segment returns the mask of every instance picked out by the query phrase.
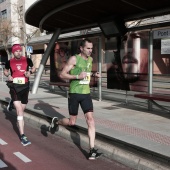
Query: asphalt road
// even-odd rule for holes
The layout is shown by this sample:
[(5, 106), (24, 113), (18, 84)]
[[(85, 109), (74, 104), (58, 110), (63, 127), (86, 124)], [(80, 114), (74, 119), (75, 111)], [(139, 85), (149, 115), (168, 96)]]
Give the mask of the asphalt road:
[(130, 168), (108, 159), (102, 156), (94, 161), (90, 161), (87, 159), (88, 153), (88, 148), (83, 148), (62, 138), (35, 127), (31, 127), (31, 126), (25, 123), (25, 133), (29, 139), (33, 144), (24, 147), (20, 142), (19, 137), (19, 133), (17, 125), (16, 117), (12, 116), (7, 112), (0, 107), (0, 169), (9, 170), (80, 170), (95, 170), (93, 169), (102, 170), (130, 170)]

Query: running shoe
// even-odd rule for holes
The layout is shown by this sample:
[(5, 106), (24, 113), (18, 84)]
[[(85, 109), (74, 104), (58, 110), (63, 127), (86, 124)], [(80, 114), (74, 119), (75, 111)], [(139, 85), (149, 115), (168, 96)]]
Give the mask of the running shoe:
[(49, 127), (49, 131), (54, 130), (52, 129), (56, 129), (58, 120), (58, 117), (53, 117), (53, 118)]
[(91, 148), (89, 154), (89, 158), (87, 159), (92, 160), (94, 160), (98, 158), (101, 154), (102, 153), (98, 153), (97, 150), (98, 149)]
[(27, 138), (25, 135), (21, 137), (21, 142), (23, 145), (24, 146), (30, 145), (31, 143)]
[(12, 111), (13, 108), (14, 110), (14, 105), (12, 99), (11, 99), (8, 104), (7, 109), (8, 111)]

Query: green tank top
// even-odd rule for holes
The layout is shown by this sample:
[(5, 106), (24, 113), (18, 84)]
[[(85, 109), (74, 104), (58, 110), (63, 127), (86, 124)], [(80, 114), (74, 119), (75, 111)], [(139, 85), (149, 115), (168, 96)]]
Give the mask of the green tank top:
[(87, 72), (87, 77), (83, 80), (78, 80), (80, 79), (71, 80), (70, 85), (70, 90), (69, 88), (70, 93), (87, 94), (91, 93), (90, 92), (90, 88), (89, 85), (91, 76), (89, 75), (91, 75), (92, 65), (92, 57), (89, 56), (87, 60), (84, 60), (81, 56), (77, 55), (76, 56), (76, 64), (74, 68), (70, 70), (70, 74), (73, 75), (78, 75), (83, 71)]

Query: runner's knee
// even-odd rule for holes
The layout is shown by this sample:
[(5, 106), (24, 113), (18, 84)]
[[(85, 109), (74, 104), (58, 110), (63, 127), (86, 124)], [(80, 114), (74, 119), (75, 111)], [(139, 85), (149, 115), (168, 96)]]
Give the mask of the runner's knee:
[(23, 116), (17, 116), (17, 119), (18, 121), (23, 120)]
[(92, 117), (87, 117), (86, 119), (88, 126), (92, 127), (93, 126), (95, 125), (94, 120), (94, 118)]

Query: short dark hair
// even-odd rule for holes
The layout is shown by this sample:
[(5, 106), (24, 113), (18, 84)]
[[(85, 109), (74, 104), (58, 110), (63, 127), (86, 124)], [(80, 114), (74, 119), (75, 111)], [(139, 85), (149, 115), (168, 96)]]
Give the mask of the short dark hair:
[(87, 39), (83, 39), (80, 43), (80, 46), (83, 47), (84, 47), (86, 42), (91, 43), (93, 42), (91, 40), (86, 38)]

